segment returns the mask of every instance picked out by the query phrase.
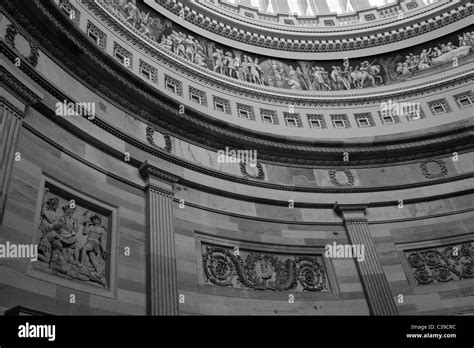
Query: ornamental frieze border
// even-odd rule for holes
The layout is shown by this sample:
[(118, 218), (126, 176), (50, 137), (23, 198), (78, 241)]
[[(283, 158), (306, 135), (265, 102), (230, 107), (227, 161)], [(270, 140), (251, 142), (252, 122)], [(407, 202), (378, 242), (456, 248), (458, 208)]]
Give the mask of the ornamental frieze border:
[(202, 243), (200, 248), (204, 274), (204, 285), (248, 289), (260, 291), (333, 292), (328, 278), (328, 271), (324, 262), (322, 255), (303, 255), (297, 254), (272, 252), (256, 250)]
[(451, 282), (469, 279), (474, 279), (474, 241), (467, 241), (450, 245), (436, 246), (418, 249), (404, 250), (403, 253), (407, 261), (410, 274), (408, 275), (413, 278), (416, 286), (421, 286)]
[[(251, 45), (273, 49), (301, 52), (330, 52), (345, 51), (370, 48), (403, 40), (417, 36), (443, 27), (453, 22), (469, 16), (472, 12), (472, 5), (470, 2), (463, 4), (461, 9), (457, 8), (452, 9), (443, 15), (439, 15), (428, 19), (424, 18), (421, 22), (401, 28), (393, 29), (377, 34), (377, 37), (364, 38), (360, 37), (354, 38), (353, 42), (343, 38), (339, 39), (341, 43), (339, 44), (332, 40), (325, 40), (326, 42), (318, 40), (304, 40), (306, 43), (293, 39), (286, 39), (282, 42), (276, 37), (267, 38), (268, 34), (262, 39), (259, 34), (249, 32), (232, 26), (229, 30), (229, 24), (197, 14), (179, 1), (156, 0), (156, 3), (178, 16), (199, 27), (224, 37)], [(257, 22), (251, 24), (260, 26)], [(382, 37), (378, 37), (381, 33)]]
[[(108, 28), (114, 30), (116, 34), (140, 51), (146, 53), (157, 62), (176, 72), (189, 78), (220, 90), (240, 96), (246, 99), (252, 98), (253, 100), (269, 102), (275, 104), (311, 107), (337, 107), (366, 105), (370, 103), (377, 104), (389, 98), (396, 99), (410, 98), (437, 92), (444, 89), (474, 80), (474, 73), (459, 72), (442, 78), (434, 79), (426, 83), (410, 84), (410, 90), (406, 91), (407, 87), (393, 87), (375, 92), (384, 96), (372, 96), (373, 92), (351, 93), (339, 94), (336, 99), (332, 96), (327, 96), (328, 100), (318, 100), (312, 96), (289, 90), (253, 85), (249, 86), (244, 82), (229, 78), (198, 66), (190, 67), (189, 62), (171, 52), (162, 50), (156, 43), (121, 24), (121, 19), (108, 12), (96, 3), (85, 0), (79, 0), (83, 6), (93, 13), (102, 23), (106, 23)], [(467, 75), (461, 77), (459, 82), (452, 80), (460, 75)]]
[[(92, 59), (122, 83), (168, 111), (178, 118), (183, 117), (188, 121), (211, 129), (218, 133), (222, 133), (226, 137), (236, 137), (240, 139), (244, 138), (250, 142), (265, 145), (279, 144), (268, 140), (259, 139), (246, 135), (223, 129), (196, 119), (188, 115), (180, 115), (176, 110), (130, 83), (86, 48), (47, 11), (42, 4), (35, 0), (36, 4), (46, 16)], [(302, 165), (339, 165), (339, 161), (323, 160), (309, 160), (268, 155), (262, 153), (263, 160), (279, 163), (290, 163)], [(155, 120), (159, 127), (167, 129), (176, 134), (181, 134), (199, 143), (218, 148), (222, 148), (221, 144), (195, 134), (188, 134), (179, 128), (160, 120)], [(106, 96), (114, 99), (136, 115), (149, 120), (153, 119), (152, 115), (145, 112), (117, 95), (106, 87), (99, 84), (98, 88)], [(354, 165), (395, 162), (415, 159), (426, 157), (422, 151), (417, 151), (407, 155), (390, 158), (394, 161), (388, 161), (386, 157), (382, 159), (371, 159), (356, 161)], [(63, 101), (64, 95), (56, 90), (32, 71), (23, 66), (19, 67), (46, 89)], [(431, 139), (427, 141), (419, 141), (413, 144), (417, 147), (444, 141), (472, 137), (473, 132), (469, 131), (464, 134), (453, 134), (441, 139)], [(342, 149), (331, 149), (323, 147), (285, 145), (287, 148), (302, 151), (322, 152), (339, 154)], [(133, 143), (135, 141), (130, 137), (125, 135), (120, 131), (100, 121), (96, 118), (93, 122), (117, 136)], [(44, 38), (40, 36), (35, 39), (45, 41), (46, 46), (55, 54), (62, 58), (63, 63), (68, 63), (68, 58)], [(76, 70), (77, 74), (85, 79), (86, 83), (95, 82), (93, 77), (87, 75), (85, 71), (71, 63), (70, 66)], [(391, 145), (379, 147), (381, 151), (394, 150), (398, 148), (407, 148), (407, 146)], [(16, 15), (25, 27), (32, 27), (27, 19), (16, 11)], [(362, 146), (345, 151), (352, 152), (366, 151)], [(434, 156), (444, 154), (447, 150), (430, 153)], [(456, 147), (457, 150), (469, 148), (470, 144)]]

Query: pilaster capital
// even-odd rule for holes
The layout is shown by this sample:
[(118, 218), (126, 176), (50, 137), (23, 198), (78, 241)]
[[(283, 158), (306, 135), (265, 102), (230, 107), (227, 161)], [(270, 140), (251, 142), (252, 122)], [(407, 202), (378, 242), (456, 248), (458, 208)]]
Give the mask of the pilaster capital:
[(367, 204), (340, 204), (337, 202), (335, 202), (333, 210), (339, 215), (347, 222), (367, 222), (366, 213), (367, 208)]
[(155, 166), (151, 164), (147, 161), (142, 163), (139, 169), (141, 175), (145, 178), (146, 182), (146, 189), (149, 190), (151, 189), (172, 196), (174, 195), (173, 189), (173, 185), (179, 182), (181, 178), (178, 176), (168, 172)]

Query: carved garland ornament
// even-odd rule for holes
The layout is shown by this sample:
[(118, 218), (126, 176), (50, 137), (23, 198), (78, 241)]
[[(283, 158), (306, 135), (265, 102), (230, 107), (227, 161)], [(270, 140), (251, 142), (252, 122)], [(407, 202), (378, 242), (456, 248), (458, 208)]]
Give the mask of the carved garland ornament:
[(165, 147), (163, 148), (156, 145), (154, 141), (153, 136), (156, 130), (152, 127), (151, 126), (147, 126), (146, 131), (146, 139), (149, 144), (156, 147), (161, 149), (169, 153), (171, 153), (172, 149), (172, 144), (171, 137), (167, 134), (163, 134), (163, 136), (165, 140)]
[[(350, 187), (354, 186), (355, 181), (354, 176), (351, 170), (347, 169), (333, 169), (328, 172), (328, 173), (330, 180), (330, 181), (334, 186), (339, 187)], [(339, 171), (340, 172), (344, 173), (347, 178), (347, 182), (343, 183), (342, 183), (337, 179), (336, 175)]]
[(203, 246), (203, 253), (202, 257), (206, 282), (214, 285), (257, 290), (288, 291), (293, 290), (319, 292), (329, 291), (329, 285), (326, 271), (320, 256), (298, 256), (273, 254), (242, 250), (236, 253), (230, 247), (208, 246)]
[[(15, 39), (18, 34), (19, 36), (19, 33), (17, 29), (13, 24), (9, 24), (6, 30), (5, 39), (8, 44), (15, 49), (17, 49), (15, 46)], [(33, 43), (29, 40), (27, 40), (30, 47), (30, 54), (29, 56), (24, 58), (31, 64), (31, 65), (35, 67), (38, 65), (39, 51), (38, 47)]]
[[(443, 178), (444, 177), (448, 174), (448, 169), (444, 162), (441, 160), (437, 159), (435, 160), (430, 160), (420, 163), (420, 168), (423, 175), (425, 177), (429, 179)], [(428, 168), (428, 163), (434, 163), (439, 166), (440, 170), (439, 172), (435, 173), (431, 173)]]
[(474, 278), (474, 242), (465, 242), (465, 243), (442, 247), (434, 248), (429, 248), (416, 251), (406, 251), (405, 253), (415, 279), (418, 285), (423, 285), (468, 279)]
[(250, 179), (261, 180), (265, 180), (265, 173), (262, 164), (258, 161), (256, 165), (257, 170), (257, 174), (253, 175), (253, 174), (248, 173), (247, 166), (247, 162), (243, 161), (240, 161), (240, 169), (241, 173), (245, 178)]

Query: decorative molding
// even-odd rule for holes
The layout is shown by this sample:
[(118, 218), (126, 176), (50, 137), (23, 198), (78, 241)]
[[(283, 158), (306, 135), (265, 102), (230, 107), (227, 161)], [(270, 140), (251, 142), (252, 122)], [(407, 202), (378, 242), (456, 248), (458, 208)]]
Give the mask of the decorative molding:
[(240, 169), (242, 176), (248, 179), (260, 180), (261, 181), (265, 180), (265, 172), (263, 167), (261, 163), (257, 162), (256, 166), (257, 170), (257, 174), (253, 175), (248, 173), (247, 166), (247, 162), (241, 160), (239, 164)]
[[(404, 27), (398, 27), (395, 31), (393, 27), (383, 32), (374, 34), (374, 29), (377, 25), (370, 26), (370, 32), (363, 36), (354, 37), (340, 30), (333, 30), (333, 34), (341, 34), (341, 39), (315, 40), (308, 37), (303, 39), (283, 38), (281, 34), (275, 37), (269, 32), (264, 35), (254, 31), (245, 30), (223, 21), (203, 15), (184, 5), (181, 1), (157, 0), (156, 3), (183, 19), (197, 26), (221, 36), (251, 45), (279, 50), (302, 52), (335, 52), (369, 48), (404, 40), (439, 29), (472, 14), (472, 4), (468, 2), (453, 8), (441, 15), (429, 18), (424, 17), (422, 21), (413, 23)], [(326, 24), (327, 20), (321, 19), (326, 26), (334, 27), (334, 22)], [(293, 28), (288, 31), (293, 34), (298, 32), (297, 28)], [(265, 28), (262, 24), (253, 22), (250, 24)], [(105, 3), (101, 0), (101, 5), (105, 7)], [(286, 29), (277, 28), (282, 31)], [(312, 33), (313, 38), (316, 33)], [(351, 36), (351, 40), (346, 38)]]
[[(435, 160), (427, 160), (421, 163), (420, 164), (420, 168), (423, 175), (425, 177), (429, 179), (437, 179), (442, 178), (448, 175), (448, 169), (446, 165), (442, 160), (438, 159), (433, 159)], [(428, 164), (430, 163), (434, 163), (438, 165), (440, 169), (441, 170), (437, 173), (431, 173), (428, 169)]]
[[(21, 35), (17, 29), (14, 24), (9, 24), (7, 27), (6, 31), (5, 40), (10, 46), (17, 50), (15, 46), (15, 39), (17, 35)], [(39, 51), (38, 47), (32, 42), (28, 40), (27, 40), (30, 47), (30, 52), (29, 56), (25, 57), (26, 61), (28, 61), (31, 65), (35, 67), (38, 65)]]
[[(332, 169), (328, 171), (328, 176), (329, 174), (330, 181), (334, 186), (339, 187), (350, 187), (354, 186), (355, 182), (354, 176), (351, 170), (343, 168), (341, 169)], [(342, 183), (337, 179), (336, 175), (338, 172), (342, 172), (346, 175), (347, 179), (347, 183)]]
[(321, 255), (306, 256), (254, 251), (239, 249), (237, 253), (234, 248), (202, 244), (202, 257), (206, 282), (213, 285), (255, 290), (290, 291), (329, 292), (330, 288), (326, 269)]
[[(0, 84), (19, 98), (25, 105), (25, 106), (32, 105), (42, 100), (26, 86), (20, 81), (10, 72), (4, 66), (0, 66)], [(24, 112), (18, 112), (19, 115), (24, 116)]]
[(178, 176), (170, 173), (166, 171), (149, 164), (148, 162), (144, 162), (140, 167), (139, 170), (140, 174), (144, 177), (153, 177), (161, 180), (171, 184), (177, 183), (182, 179)]
[(456, 281), (474, 278), (474, 242), (469, 241), (452, 245), (439, 247), (433, 247), (416, 250), (407, 250), (403, 252), (408, 261), (413, 276), (418, 286)]
[[(340, 204), (337, 202), (335, 202), (334, 206), (333, 210), (334, 209), (336, 213), (341, 215), (345, 212), (360, 212), (364, 214), (365, 216), (368, 205), (366, 204)], [(366, 218), (364, 222), (367, 222)]]
[[(108, 27), (116, 31), (122, 39), (126, 40), (140, 51), (149, 55), (161, 64), (163, 64), (177, 72), (191, 78), (197, 82), (206, 84), (220, 90), (226, 91), (230, 94), (258, 100), (264, 100), (273, 104), (291, 104), (296, 106), (303, 105), (310, 107), (319, 107), (325, 104), (337, 107), (344, 104), (351, 105), (367, 105), (367, 98), (361, 97), (364, 95), (370, 95), (373, 93), (358, 93), (342, 94), (336, 99), (330, 96), (328, 101), (314, 101), (314, 95), (304, 94), (297, 90), (291, 90), (279, 88), (275, 88), (253, 84), (231, 78), (194, 64), (189, 64), (189, 61), (180, 56), (162, 48), (161, 46), (148, 37), (143, 35), (137, 30), (119, 16), (114, 16), (113, 12), (108, 12), (98, 5), (92, 2), (82, 0), (84, 5), (101, 21), (107, 23)], [(379, 103), (389, 98), (386, 94), (384, 97), (371, 97), (371, 102)], [(403, 95), (393, 94), (390, 98), (400, 100), (404, 98)], [(397, 92), (406, 88), (392, 88), (393, 92)], [(417, 94), (418, 90), (412, 90), (410, 95), (414, 93)], [(347, 101), (346, 97), (357, 97)], [(422, 86), (419, 84), (414, 84), (412, 86)], [(380, 93), (393, 93), (389, 92), (383, 91)], [(308, 97), (313, 99), (308, 101)]]
[[(46, 14), (55, 25), (69, 35), (70, 39), (95, 61), (126, 86), (143, 95), (146, 99), (163, 108), (165, 113), (171, 113), (180, 125), (188, 123), (193, 124), (198, 124), (211, 130), (227, 139), (239, 139), (259, 148), (263, 145), (278, 146), (278, 153), (294, 151), (298, 153), (309, 151), (314, 154), (334, 155), (340, 158), (340, 153), (346, 151), (352, 153), (364, 152), (364, 159), (353, 158), (353, 165), (361, 165), (412, 160), (429, 156), (425, 151), (420, 151), (423, 147), (430, 150), (429, 155), (434, 156), (471, 147), (471, 145), (458, 145), (454, 148), (443, 145), (441, 150), (433, 151), (433, 146), (448, 141), (457, 143), (472, 138), (473, 130), (468, 130), (434, 138), (419, 141), (415, 141), (410, 144), (398, 144), (378, 146), (371, 145), (371, 150), (385, 152), (396, 150), (404, 150), (403, 155), (384, 156), (383, 158), (371, 159), (364, 146), (344, 148), (331, 148), (323, 146), (305, 146), (290, 144), (284, 144), (268, 140), (263, 137), (257, 138), (248, 134), (221, 128), (188, 115), (180, 115), (178, 110), (151, 96), (118, 74), (90, 51), (74, 37), (60, 24), (50, 14), (39, 2), (35, 0), (35, 4)], [(181, 127), (173, 125), (161, 120), (155, 120), (155, 116), (142, 111), (136, 106), (120, 97), (115, 93), (109, 90), (101, 84), (100, 89), (105, 96), (113, 99), (139, 117), (153, 119), (163, 128), (169, 129), (173, 133), (178, 134), (198, 143), (215, 148), (222, 148), (223, 146), (214, 141), (195, 132), (191, 133), (187, 132)], [(268, 155), (258, 150), (261, 159), (278, 163), (287, 163), (301, 165), (339, 165), (341, 161), (319, 158), (305, 159), (294, 156)], [(62, 100), (65, 96), (30, 70), (23, 70), (42, 86)], [(109, 125), (108, 125), (95, 118), (94, 123), (120, 137), (136, 143), (141, 147), (140, 143), (135, 141)], [(52, 44), (46, 46), (65, 63), (69, 63), (63, 52), (59, 52)], [(31, 26), (26, 19), (19, 17), (26, 28)], [(81, 69), (74, 64), (67, 65), (72, 69)], [(84, 76), (85, 71), (77, 71), (78, 76)], [(36, 39), (45, 40), (46, 38), (39, 36)], [(94, 79), (88, 75), (87, 79)], [(150, 148), (145, 151), (150, 152)]]
[[(172, 149), (172, 142), (171, 138), (169, 134), (162, 134), (161, 132), (157, 131), (151, 126), (147, 126), (146, 131), (146, 139), (149, 144), (160, 149), (165, 151), (169, 153), (171, 153)], [(155, 132), (157, 132), (163, 135), (165, 142), (165, 147), (163, 148), (155, 144), (153, 137), (153, 136)]]

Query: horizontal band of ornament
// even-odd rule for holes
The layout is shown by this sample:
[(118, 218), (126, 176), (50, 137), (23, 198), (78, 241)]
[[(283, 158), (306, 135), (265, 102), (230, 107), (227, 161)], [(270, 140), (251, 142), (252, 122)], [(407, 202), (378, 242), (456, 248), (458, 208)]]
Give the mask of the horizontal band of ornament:
[(294, 291), (331, 292), (326, 269), (321, 255), (296, 255), (264, 252), (214, 245), (202, 244), (201, 248), (205, 279), (205, 283), (220, 286), (265, 291)]
[[(78, 41), (73, 38), (72, 34), (69, 34), (71, 39), (88, 54), (93, 60), (97, 62), (110, 73), (121, 81), (122, 83), (138, 92), (154, 102), (160, 107), (173, 114), (179, 119), (183, 118), (192, 123), (196, 123), (203, 127), (210, 126), (215, 131), (221, 133), (227, 138), (243, 139), (255, 144), (259, 147), (262, 145), (274, 145), (278, 148), (299, 151), (310, 151), (332, 153), (335, 155), (339, 154), (342, 149), (332, 149), (321, 146), (314, 147), (306, 146), (296, 146), (289, 144), (281, 144), (275, 141), (264, 140), (261, 136), (259, 139), (240, 132), (240, 134), (214, 126), (198, 120), (188, 115), (180, 115), (178, 111), (165, 104), (161, 101), (145, 93), (137, 87), (132, 85), (124, 78), (103, 63), (100, 59), (95, 56)], [(420, 151), (421, 148), (431, 146), (437, 142), (441, 143), (445, 141), (467, 139), (472, 136), (472, 132), (463, 134), (454, 134), (441, 140), (431, 139), (412, 144), (417, 150), (403, 156), (386, 156), (381, 159), (370, 159), (370, 149), (360, 146), (356, 148), (347, 148), (346, 151), (350, 153), (355, 152), (365, 152), (367, 160), (362, 160), (353, 162), (354, 165), (363, 165), (375, 163), (390, 163), (398, 161), (427, 157), (431, 155), (439, 155), (442, 153), (449, 153), (449, 150), (443, 151), (435, 151), (438, 153)], [(340, 165), (339, 161), (315, 160), (313, 161), (287, 158), (288, 160), (282, 157), (268, 156), (262, 153), (259, 157), (264, 161), (270, 161), (278, 163), (292, 163), (306, 165)], [(58, 100), (65, 100), (64, 95), (60, 92), (43, 78), (33, 71), (23, 66), (19, 68), (23, 70), (31, 77), (55, 96), (60, 96)], [(189, 134), (188, 132), (187, 137), (199, 143), (204, 144), (218, 148), (223, 148), (222, 144), (214, 143), (196, 134)], [(121, 138), (127, 139), (128, 143), (134, 141), (125, 135), (120, 131), (96, 119), (98, 125)], [(123, 107), (136, 114), (140, 117), (144, 117), (150, 120), (154, 119), (153, 115), (144, 114), (130, 103), (122, 104)], [(385, 152), (391, 150), (404, 149), (408, 150), (413, 147), (405, 145), (394, 145), (380, 147), (380, 150)], [(68, 31), (55, 20), (51, 18), (54, 24), (66, 33)], [(12, 55), (8, 51), (4, 45), (0, 45), (0, 47), (12, 60)], [(172, 128), (172, 126), (162, 121), (160, 125), (163, 128)], [(102, 92), (108, 97), (108, 91), (105, 87)], [(183, 129), (178, 129), (174, 127), (178, 133), (183, 134)], [(79, 67), (71, 64), (70, 68), (74, 69)], [(44, 8), (45, 14), (50, 14)], [(135, 141), (139, 147), (141, 143)], [(467, 144), (464, 148), (470, 148)], [(66, 58), (62, 61), (67, 62)], [(463, 147), (456, 147), (460, 149)]]
[(444, 283), (454, 281), (459, 281), (465, 279), (474, 279), (474, 242), (468, 241), (458, 244), (448, 245), (437, 247), (432, 247), (415, 250), (406, 250), (404, 253), (412, 272), (412, 275), (419, 286), (438, 283)]
[[(438, 185), (454, 182), (466, 180), (474, 178), (474, 173), (470, 173), (422, 182), (407, 184), (390, 186), (368, 187), (335, 188), (331, 187), (303, 187), (287, 186), (262, 182), (261, 181), (251, 180), (220, 172), (210, 169), (197, 166), (161, 151), (145, 146), (140, 148), (158, 157), (187, 169), (216, 178), (239, 184), (280, 191), (293, 192), (331, 194), (335, 193), (342, 194), (376, 192), (399, 191)], [(51, 145), (57, 147), (57, 144), (26, 123), (23, 126), (41, 139)], [(177, 176), (181, 185), (203, 189), (202, 185), (194, 183), (193, 181)], [(91, 164), (73, 153), (61, 147), (61, 150), (79, 161), (91, 166)], [(125, 182), (134, 186), (138, 189), (144, 189), (140, 186), (134, 185), (118, 176), (114, 176), (117, 180)], [(108, 175), (112, 174), (94, 165), (95, 169)], [(222, 194), (223, 191), (207, 187), (207, 191), (218, 191)], [(130, 143), (133, 145), (138, 145), (142, 143)], [(410, 200), (404, 201), (408, 204)], [(284, 205), (287, 206), (287, 200)], [(329, 205), (328, 208), (333, 206)]]
[[(423, 87), (431, 88), (432, 84), (442, 81), (446, 82), (453, 78), (468, 74), (471, 70), (459, 72), (423, 83), (413, 84), (409, 86), (391, 87), (400, 83), (383, 84), (387, 88), (382, 91), (370, 92), (371, 88), (352, 88), (351, 91), (365, 90), (369, 89), (369, 92), (345, 93), (337, 94), (337, 98), (330, 94), (322, 95), (318, 90), (318, 98), (313, 97), (315, 90), (303, 90), (266, 86), (236, 79), (195, 64), (190, 64), (188, 60), (162, 47), (156, 42), (140, 33), (120, 16), (106, 9), (105, 5), (86, 2), (82, 4), (101, 21), (107, 23), (108, 28), (115, 31), (119, 36), (140, 51), (144, 52), (158, 63), (165, 65), (171, 69), (194, 80), (247, 99), (252, 98), (259, 101), (264, 100), (272, 103), (298, 106), (315, 107), (334, 106), (339, 107), (347, 105), (363, 105), (380, 103), (388, 98), (399, 99), (423, 94), (418, 88)], [(374, 66), (369, 69), (381, 70), (380, 65)], [(365, 97), (370, 95), (370, 99)]]
[[(0, 66), (0, 84), (5, 87), (15, 95), (19, 97), (25, 104), (25, 106), (35, 104), (41, 99), (35, 94), (9, 71), (3, 66)], [(19, 111), (18, 115), (23, 115), (23, 113)]]
[[(410, 38), (434, 30), (461, 19), (472, 14), (472, 5), (470, 2), (462, 5), (461, 8), (454, 8), (447, 12), (443, 15), (432, 18), (424, 18), (418, 23), (394, 30), (386, 31), (382, 33), (376, 33), (382, 35), (382, 39), (378, 37), (369, 39), (361, 37), (352, 38), (352, 35), (348, 35), (353, 41), (343, 38), (340, 39), (341, 43), (337, 50), (337, 44), (331, 40), (327, 40), (327, 48), (322, 48), (323, 41), (307, 39), (305, 44), (299, 40), (285, 38), (284, 47), (274, 47), (276, 41), (280, 45), (280, 37), (271, 36), (268, 40), (266, 37), (271, 35), (265, 35), (265, 40), (261, 40), (260, 35), (249, 31), (234, 27), (229, 27), (228, 22), (224, 23), (214, 19), (193, 13), (193, 11), (179, 1), (159, 0), (156, 3), (191, 23), (221, 36), (256, 46), (274, 49), (303, 52), (329, 52), (369, 48)], [(252, 22), (252, 25), (261, 26), (260, 24)], [(372, 33), (375, 26), (370, 26)], [(407, 32), (406, 36), (399, 31)]]

